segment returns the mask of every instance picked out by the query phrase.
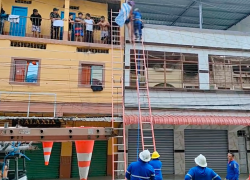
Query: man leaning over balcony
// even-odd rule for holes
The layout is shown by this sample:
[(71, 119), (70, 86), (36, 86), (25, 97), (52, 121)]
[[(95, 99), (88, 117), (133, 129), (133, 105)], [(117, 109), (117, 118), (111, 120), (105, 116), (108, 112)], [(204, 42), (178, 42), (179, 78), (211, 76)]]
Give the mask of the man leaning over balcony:
[(53, 7), (53, 12), (50, 13), (51, 25), (51, 39), (58, 39), (59, 35), (59, 28), (61, 27), (57, 27), (53, 26), (53, 22), (56, 20), (60, 20), (61, 18), (59, 14), (58, 15), (58, 10), (60, 9), (54, 8)]

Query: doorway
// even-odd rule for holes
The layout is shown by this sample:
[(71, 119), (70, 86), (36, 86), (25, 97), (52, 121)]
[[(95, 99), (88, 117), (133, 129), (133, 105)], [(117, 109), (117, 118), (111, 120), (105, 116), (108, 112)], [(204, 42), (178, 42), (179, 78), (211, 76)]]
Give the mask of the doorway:
[[(75, 35), (75, 30), (74, 26), (75, 28), (74, 24), (72, 28), (71, 41), (74, 41)], [(63, 40), (63, 27), (61, 27), (60, 34), (60, 39)], [(75, 20), (76, 14), (76, 13), (71, 12), (68, 14), (73, 15), (73, 20)], [(63, 10), (61, 13), (61, 18), (63, 19), (65, 17), (64, 12)]]

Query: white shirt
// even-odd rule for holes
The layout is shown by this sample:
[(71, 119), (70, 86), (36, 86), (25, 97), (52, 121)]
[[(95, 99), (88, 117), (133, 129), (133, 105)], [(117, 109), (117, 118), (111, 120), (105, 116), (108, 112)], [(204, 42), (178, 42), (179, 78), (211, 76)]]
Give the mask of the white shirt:
[(86, 30), (89, 31), (93, 31), (93, 20), (91, 19), (87, 20), (89, 19), (85, 19), (86, 26)]

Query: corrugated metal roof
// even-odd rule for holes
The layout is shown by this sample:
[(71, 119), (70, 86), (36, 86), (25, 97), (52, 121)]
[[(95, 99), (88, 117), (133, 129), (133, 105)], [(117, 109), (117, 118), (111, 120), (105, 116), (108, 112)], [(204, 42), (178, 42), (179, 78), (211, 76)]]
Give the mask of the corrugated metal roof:
[[(153, 0), (135, 0), (137, 9), (138, 7), (142, 14), (144, 21), (149, 24), (165, 25), (172, 26), (188, 27), (199, 28), (199, 6), (200, 0)], [(250, 0), (201, 0), (203, 8), (203, 28), (208, 29), (214, 29), (225, 30), (236, 24), (243, 19), (250, 15)]]

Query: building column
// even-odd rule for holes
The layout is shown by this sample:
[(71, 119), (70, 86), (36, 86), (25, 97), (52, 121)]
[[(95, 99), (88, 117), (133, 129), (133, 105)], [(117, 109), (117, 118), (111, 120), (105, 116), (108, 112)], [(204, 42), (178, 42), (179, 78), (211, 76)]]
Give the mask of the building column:
[(204, 90), (208, 90), (210, 89), (210, 85), (209, 70), (209, 64), (208, 55), (207, 53), (202, 51), (202, 52), (198, 54), (198, 60), (199, 66), (198, 64), (199, 74), (199, 85), (200, 89)]
[(72, 151), (72, 142), (62, 142), (61, 150), (60, 167), (60, 179), (69, 179), (71, 176), (71, 167)]
[(176, 125), (174, 129), (174, 160), (175, 174), (177, 175), (181, 175), (185, 174), (185, 146), (184, 133), (184, 129), (189, 125), (184, 125), (178, 126)]
[(228, 134), (228, 151), (234, 153), (235, 157), (235, 159), (239, 164), (239, 153), (238, 148), (239, 150), (238, 142), (238, 138), (237, 131), (230, 131), (229, 129)]
[(63, 39), (64, 41), (68, 41), (68, 37), (69, 23), (68, 24), (69, 14), (70, 0), (65, 0), (64, 15), (64, 19), (65, 19), (64, 23), (63, 32)]

